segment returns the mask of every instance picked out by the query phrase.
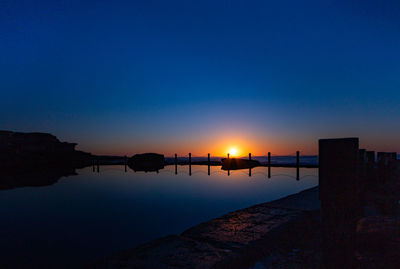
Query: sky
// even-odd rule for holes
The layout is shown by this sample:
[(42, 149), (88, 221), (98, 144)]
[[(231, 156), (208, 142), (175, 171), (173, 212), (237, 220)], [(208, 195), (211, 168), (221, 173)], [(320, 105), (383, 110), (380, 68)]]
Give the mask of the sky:
[(78, 143), (78, 149), (98, 154), (130, 155), (145, 152), (158, 152), (171, 156), (175, 153), (184, 155), (190, 152), (195, 156), (224, 155), (232, 147), (237, 148), (240, 154), (265, 155), (269, 150), (274, 154), (292, 154), (299, 149), (302, 154), (317, 154), (318, 138), (345, 137), (360, 137), (361, 147), (379, 151), (400, 151), (400, 1), (328, 1), (324, 0), (240, 1), (150, 1), (5, 1), (0, 1), (0, 129), (27, 132), (50, 132), (61, 140)]

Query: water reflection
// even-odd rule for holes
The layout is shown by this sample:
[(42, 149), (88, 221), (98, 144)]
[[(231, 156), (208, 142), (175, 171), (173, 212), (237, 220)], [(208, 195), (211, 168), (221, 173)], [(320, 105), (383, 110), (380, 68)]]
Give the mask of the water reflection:
[(17, 170), (9, 171), (0, 171), (0, 190), (5, 190), (24, 187), (38, 187), (51, 185), (56, 183), (60, 178), (70, 176), (77, 175), (74, 168), (65, 168), (61, 169), (59, 168), (57, 169), (48, 169), (29, 171), (21, 171)]
[[(174, 170), (173, 174), (177, 175), (180, 174), (191, 176), (197, 174), (202, 174), (210, 176), (217, 175), (224, 175), (229, 176), (233, 173), (243, 175), (250, 177), (254, 174), (253, 170), (255, 170), (257, 175), (264, 176), (270, 178), (273, 176), (294, 178), (292, 179), (300, 180), (303, 178), (313, 176), (317, 176), (317, 173), (307, 173), (307, 171), (317, 171), (317, 168), (283, 167), (259, 167), (246, 169), (226, 170), (220, 169), (220, 166), (200, 165), (167, 165), (164, 169), (155, 171), (139, 171), (137, 170), (132, 172), (142, 172), (149, 173), (147, 172), (166, 173), (171, 173), (172, 166)], [(106, 165), (105, 171), (117, 170), (114, 165), (114, 168), (109, 168), (108, 169)], [(270, 169), (274, 169), (274, 172), (278, 172), (275, 176)], [(126, 172), (129, 172), (125, 169), (122, 169)], [(192, 171), (193, 167), (196, 168)]]
[(43, 268), (55, 268), (76, 266), (94, 259), (100, 258), (113, 252), (133, 247), (138, 244), (172, 233), (179, 233), (192, 226), (235, 210), (282, 197), (317, 185), (317, 168), (300, 168), (301, 180), (296, 182), (296, 168), (270, 168), (270, 178), (267, 167), (252, 168), (250, 178), (247, 170), (232, 170), (229, 175), (218, 166), (192, 166), (190, 172), (188, 166), (167, 166), (158, 173), (135, 172), (122, 166), (99, 166), (99, 174), (90, 167), (76, 170), (77, 176), (61, 177), (55, 184), (38, 188), (27, 187), (0, 191), (0, 213), (2, 217), (0, 224), (0, 237), (3, 241), (0, 245), (0, 267), (10, 268), (24, 267), (23, 261), (29, 261), (30, 267)]

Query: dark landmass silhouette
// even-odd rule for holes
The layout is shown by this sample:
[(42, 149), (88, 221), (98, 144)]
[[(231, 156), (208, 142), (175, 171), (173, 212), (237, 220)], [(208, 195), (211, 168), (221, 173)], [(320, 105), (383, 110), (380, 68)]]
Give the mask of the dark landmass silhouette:
[(61, 142), (57, 137), (47, 133), (26, 133), (7, 131), (0, 131), (0, 189), (10, 189), (19, 187), (34, 186), (46, 186), (56, 183), (61, 177), (65, 176), (76, 175), (75, 169), (92, 165), (94, 156), (92, 154), (81, 151), (75, 150), (76, 143)]
[(47, 133), (26, 133), (7, 131), (0, 131), (0, 168), (4, 170), (18, 169), (27, 171), (41, 169), (44, 167), (65, 167), (78, 168), (90, 165), (93, 158), (92, 154), (81, 151), (75, 150), (76, 143), (72, 143), (62, 142), (52, 135)]

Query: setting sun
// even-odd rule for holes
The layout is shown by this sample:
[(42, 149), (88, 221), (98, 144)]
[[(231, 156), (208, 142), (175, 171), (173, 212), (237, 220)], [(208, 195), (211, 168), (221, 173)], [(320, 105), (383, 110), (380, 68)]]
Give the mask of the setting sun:
[(230, 156), (236, 156), (238, 154), (238, 150), (235, 148), (231, 148), (229, 151)]

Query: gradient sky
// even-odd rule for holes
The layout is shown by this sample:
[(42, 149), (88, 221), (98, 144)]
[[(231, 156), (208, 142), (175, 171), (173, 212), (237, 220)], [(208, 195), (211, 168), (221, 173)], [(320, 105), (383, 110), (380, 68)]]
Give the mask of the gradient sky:
[(149, 151), (161, 152), (167, 155), (192, 153), (196, 155), (225, 154), (229, 147), (236, 146), (243, 155), (250, 151), (257, 156), (269, 151), (278, 154), (291, 154), (298, 150), (305, 154), (317, 153), (317, 138), (356, 136), (361, 138), (361, 146), (374, 150), (400, 151), (400, 1), (326, 1), (322, 0), (308, 1), (186, 1), (0, 1), (0, 129), (30, 132), (34, 131), (49, 132), (66, 141), (80, 143), (77, 148), (99, 154), (131, 154)]

